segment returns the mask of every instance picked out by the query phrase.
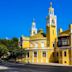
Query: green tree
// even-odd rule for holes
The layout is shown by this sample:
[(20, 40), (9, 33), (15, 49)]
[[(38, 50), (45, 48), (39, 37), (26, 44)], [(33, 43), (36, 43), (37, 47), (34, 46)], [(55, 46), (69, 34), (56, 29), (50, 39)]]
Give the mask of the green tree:
[[(25, 57), (26, 53), (26, 52), (22, 47), (21, 49), (18, 45), (18, 38), (14, 37), (11, 39), (0, 39), (0, 44), (5, 46), (7, 49), (8, 51), (9, 49), (10, 56), (9, 54), (8, 59), (13, 58), (15, 59), (20, 57), (22, 57), (20, 58)], [(4, 49), (2, 45), (1, 47)]]
[(13, 36), (12, 41), (13, 46), (18, 48), (18, 38), (14, 37)]
[(8, 50), (6, 46), (2, 44), (0, 44), (0, 59), (2, 56), (6, 56), (7, 55), (9, 50)]
[(11, 58), (15, 59), (16, 61), (16, 58), (22, 58), (26, 56), (26, 51), (23, 49), (20, 48), (12, 50), (10, 57)]

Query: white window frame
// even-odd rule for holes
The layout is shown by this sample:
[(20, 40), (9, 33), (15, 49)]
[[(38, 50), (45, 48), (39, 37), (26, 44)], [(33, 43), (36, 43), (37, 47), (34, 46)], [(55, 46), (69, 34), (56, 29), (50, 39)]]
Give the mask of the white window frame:
[(41, 47), (44, 48), (44, 42), (41, 42)]
[(35, 48), (38, 48), (38, 43), (35, 43)]

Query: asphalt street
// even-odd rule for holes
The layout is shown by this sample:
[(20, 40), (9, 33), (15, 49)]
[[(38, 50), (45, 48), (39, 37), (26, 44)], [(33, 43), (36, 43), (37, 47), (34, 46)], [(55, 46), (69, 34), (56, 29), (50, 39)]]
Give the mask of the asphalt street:
[(0, 66), (4, 66), (8, 67), (8, 69), (4, 69), (0, 70), (0, 72), (72, 72), (72, 67), (64, 66), (57, 66), (43, 65), (36, 65), (30, 64), (26, 64), (12, 63), (0, 63)]

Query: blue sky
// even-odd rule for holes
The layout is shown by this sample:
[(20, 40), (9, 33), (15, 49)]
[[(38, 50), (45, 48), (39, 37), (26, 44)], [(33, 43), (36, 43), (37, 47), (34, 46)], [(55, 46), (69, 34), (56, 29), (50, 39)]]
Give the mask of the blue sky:
[(36, 24), (38, 29), (41, 28), (43, 28), (45, 32), (46, 28), (46, 17), (48, 14), (48, 10), (50, 1), (54, 2), (53, 3), (53, 7), (55, 8), (55, 13), (57, 16), (57, 24), (58, 30), (61, 26), (63, 29), (64, 30), (68, 29), (70, 23), (71, 25), (72, 21), (72, 5), (71, 7), (72, 3), (72, 0), (52, 0), (54, 1), (50, 0), (0, 0), (0, 38), (10, 37), (8, 38), (16, 37), (20, 37), (22, 35), (29, 36), (30, 32), (29, 31), (31, 28), (32, 19), (35, 18), (35, 20), (37, 24)]

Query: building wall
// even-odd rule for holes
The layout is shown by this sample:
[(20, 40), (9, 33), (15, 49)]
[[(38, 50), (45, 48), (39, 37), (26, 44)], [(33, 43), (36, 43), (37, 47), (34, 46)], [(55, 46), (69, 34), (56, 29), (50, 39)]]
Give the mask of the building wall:
[[(24, 60), (22, 61), (29, 63), (27, 62), (34, 63), (52, 63), (56, 62), (61, 64), (72, 65), (72, 55), (71, 42), (71, 35), (69, 38), (69, 46), (57, 47), (57, 44), (55, 48), (51, 46), (53, 46), (52, 42), (50, 47), (47, 46), (47, 38), (42, 38), (42, 37), (38, 39), (38, 37), (32, 37), (28, 40), (24, 39), (26, 41), (22, 41), (23, 43), (22, 42), (23, 46), (22, 44), (23, 48), (28, 48), (28, 50), (27, 50), (29, 53), (29, 57), (26, 56), (26, 58), (21, 60)], [(47, 34), (50, 36), (52, 36), (48, 38), (51, 38), (48, 40), (52, 40), (51, 43), (54, 39), (52, 37), (57, 38), (56, 37), (56, 36), (51, 35)], [(43, 51), (47, 52), (46, 53), (46, 57), (43, 57)], [(34, 57), (34, 52), (37, 52), (37, 57)], [(60, 36), (65, 36), (65, 32), (63, 33), (61, 33)], [(66, 35), (69, 34), (70, 36), (69, 31), (70, 33), (69, 29), (67, 32), (66, 30)], [(45, 44), (44, 45), (44, 46), (43, 48), (41, 43)], [(66, 52), (66, 56), (65, 57), (64, 52)], [(57, 54), (58, 52), (58, 56)], [(57, 50), (54, 50), (55, 49)]]
[(29, 43), (30, 45), (29, 41), (23, 41), (22, 46), (24, 48), (29, 48)]
[[(35, 50), (29, 51), (29, 60), (26, 62), (33, 63), (50, 63), (54, 62), (53, 58), (54, 59), (52, 54), (53, 52), (53, 50), (51, 50), (51, 51), (47, 49), (45, 50), (41, 50), (43, 49), (39, 50)], [(34, 52), (37, 52), (37, 57), (34, 57)], [(43, 52), (46, 52), (46, 56), (43, 56)]]
[(22, 36), (21, 39), (21, 44), (22, 48), (26, 48), (24, 49), (29, 48), (30, 44), (29, 39), (29, 37), (26, 37)]
[(47, 27), (47, 41), (48, 47), (53, 48), (53, 45), (57, 36), (56, 35), (56, 27), (49, 26), (49, 28), (47, 25), (46, 29)]
[(60, 64), (70, 64), (69, 55), (69, 49), (65, 49), (67, 48), (60, 50), (59, 50), (58, 54), (59, 52), (59, 58), (58, 56), (59, 60), (58, 58)]

